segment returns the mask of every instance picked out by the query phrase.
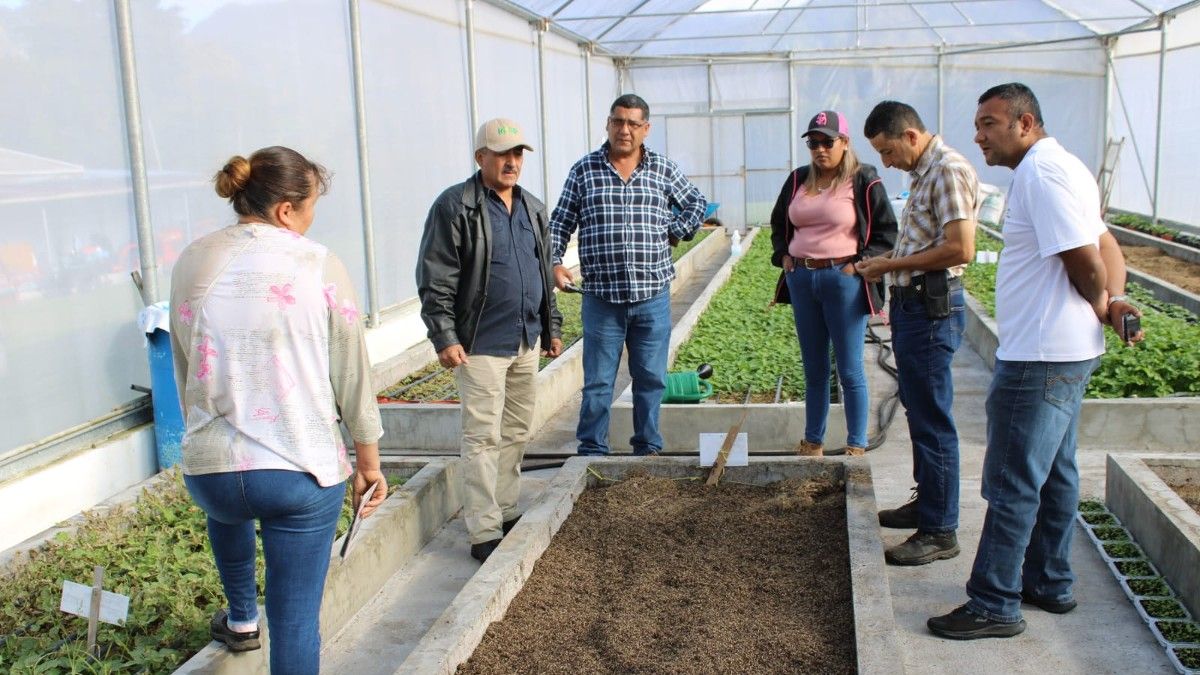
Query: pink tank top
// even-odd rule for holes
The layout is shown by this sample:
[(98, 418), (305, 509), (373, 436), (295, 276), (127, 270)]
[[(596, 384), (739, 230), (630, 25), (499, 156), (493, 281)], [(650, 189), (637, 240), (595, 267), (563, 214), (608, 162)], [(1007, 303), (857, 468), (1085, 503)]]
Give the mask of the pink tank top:
[(825, 259), (852, 256), (857, 253), (858, 241), (853, 194), (852, 181), (848, 180), (837, 186), (814, 195), (809, 195), (801, 184), (788, 208), (788, 215), (794, 231), (788, 247), (788, 254), (796, 258), (810, 258)]

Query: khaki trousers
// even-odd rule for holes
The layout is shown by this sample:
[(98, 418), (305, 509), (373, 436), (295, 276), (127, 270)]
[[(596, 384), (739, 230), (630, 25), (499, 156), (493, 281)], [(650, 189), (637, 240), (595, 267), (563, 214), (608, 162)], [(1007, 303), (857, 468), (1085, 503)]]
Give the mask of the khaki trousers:
[(520, 466), (533, 422), (535, 395), (534, 381), (538, 370), (539, 350), (523, 347), (516, 357), (469, 355), (467, 364), (458, 366), (455, 372), (461, 403), (462, 431), (461, 456), (464, 462), (464, 518), (472, 544), (502, 538), (502, 522), (516, 518), (520, 484)]

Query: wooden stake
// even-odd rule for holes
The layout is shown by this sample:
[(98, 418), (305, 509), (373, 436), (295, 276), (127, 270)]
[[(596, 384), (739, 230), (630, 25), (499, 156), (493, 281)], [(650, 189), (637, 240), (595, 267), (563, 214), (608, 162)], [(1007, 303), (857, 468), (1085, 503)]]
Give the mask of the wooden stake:
[(727, 460), (741, 428), (746, 420), (749, 412), (750, 390), (748, 389), (744, 403), (743, 412), (739, 420), (729, 429), (707, 478), (706, 485), (713, 486), (717, 485), (724, 472)]
[(94, 573), (90, 608), (88, 616), (88, 626), (87, 649), (92, 656), (98, 658), (97, 635), (102, 593), (102, 586), (104, 575), (104, 568), (100, 566), (94, 566)]

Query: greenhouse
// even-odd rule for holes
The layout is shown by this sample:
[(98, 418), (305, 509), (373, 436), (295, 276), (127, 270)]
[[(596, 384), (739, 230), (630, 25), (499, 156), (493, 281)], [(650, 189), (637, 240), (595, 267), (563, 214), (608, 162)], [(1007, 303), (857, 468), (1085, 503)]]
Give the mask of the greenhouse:
[[(0, 672), (267, 672), (268, 647), (236, 657), (210, 638), (209, 615), (225, 605), (204, 522), (178, 467), (181, 437), (204, 410), (181, 408), (171, 350), (172, 277), (187, 247), (240, 221), (213, 179), (231, 157), (281, 145), (320, 165), (329, 177), (304, 240), (342, 262), (350, 305), (324, 290), (337, 325), (362, 335), (390, 497), (348, 537), (348, 500), (320, 603), (321, 665), (326, 672), (881, 672), (1200, 672), (1200, 195), (1190, 174), (1199, 149), (1200, 91), (1188, 83), (1200, 67), (1200, 2), (1125, 0), (0, 0), (0, 403), (0, 577), (13, 596), (0, 612)], [(517, 149), (520, 192), (543, 204), (552, 231), (586, 182), (578, 176), (625, 131), (645, 134), (645, 156), (666, 157), (703, 200), (672, 199), (672, 222), (705, 221), (662, 261), (673, 279), (658, 296), (671, 310), (667, 381), (711, 364), (687, 403), (663, 399), (659, 458), (643, 459), (641, 384), (620, 367), (598, 426), (614, 457), (579, 459), (593, 358), (584, 346), (604, 285), (581, 229), (555, 260), (584, 293), (553, 291), (563, 339), (530, 376), (532, 427), (519, 484), (521, 520), (482, 565), (466, 553), (476, 543), (466, 458), (468, 402), (423, 304), (440, 195), (474, 175), (487, 187), (483, 158)], [(962, 604), (985, 522), (990, 390), (1004, 363), (1004, 253), (1014, 168), (986, 160), (976, 135), (981, 93), (1014, 81), (1036, 93), (1046, 133), (1087, 168), (1110, 239), (1120, 246), (1145, 340), (1129, 347), (1110, 327), (1078, 410), (1078, 493), (1068, 551), (1078, 609), (1023, 604), (1023, 633), (1009, 640), (945, 642), (925, 622)], [(818, 388), (831, 398), (826, 435), (830, 450), (854, 434), (842, 363), (815, 388), (797, 340), (800, 318), (775, 300), (783, 253), (771, 222), (794, 174), (820, 152), (808, 137), (828, 111), (841, 114), (846, 146), (875, 170), (901, 230), (921, 176), (882, 157), (867, 117), (884, 101), (902, 101), (977, 174), (960, 344), (948, 368), (961, 462), (961, 510), (954, 553), (930, 565), (885, 566), (885, 551), (905, 540), (875, 515), (917, 496), (920, 405), (898, 382), (893, 322), (872, 318), (862, 350), (870, 436), (865, 452), (804, 458), (806, 404)], [(64, 581), (94, 586), (93, 568), (104, 567), (103, 590), (128, 598), (127, 617), (108, 622), (100, 605), (68, 613)], [(519, 146), (480, 145), (494, 120), (514, 123)], [(710, 464), (723, 468), (731, 446), (749, 457), (706, 492)], [(339, 447), (363, 441), (339, 398)], [(648, 117), (621, 121), (631, 111), (628, 93), (646, 101)], [(277, 306), (300, 305), (279, 285)], [(338, 548), (354, 537), (356, 553), (339, 559)]]

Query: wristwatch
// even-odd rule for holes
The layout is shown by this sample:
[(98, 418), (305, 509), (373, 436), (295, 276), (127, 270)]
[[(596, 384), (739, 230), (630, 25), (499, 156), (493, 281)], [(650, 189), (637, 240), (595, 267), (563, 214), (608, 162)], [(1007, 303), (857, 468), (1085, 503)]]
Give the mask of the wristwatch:
[(1109, 297), (1107, 304), (1110, 308), (1112, 303), (1119, 301), (1126, 302), (1128, 299), (1126, 295), (1114, 295)]

